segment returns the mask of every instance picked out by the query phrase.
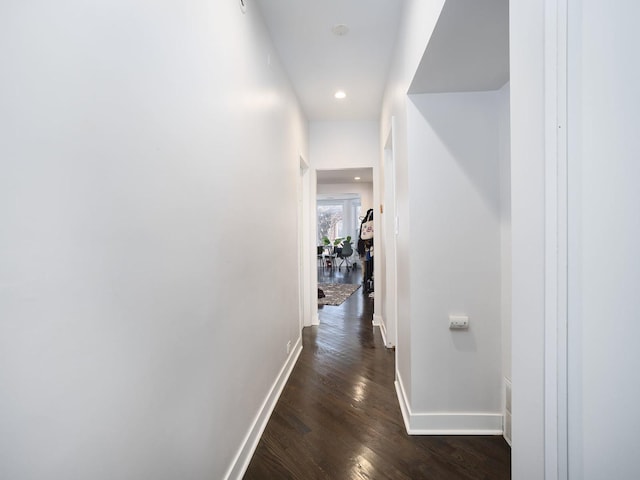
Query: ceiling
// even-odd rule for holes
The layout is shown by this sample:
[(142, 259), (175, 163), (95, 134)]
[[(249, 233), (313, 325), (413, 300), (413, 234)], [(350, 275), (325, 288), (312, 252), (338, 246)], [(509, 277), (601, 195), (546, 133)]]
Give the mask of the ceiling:
[[(401, 15), (405, 0), (254, 0), (263, 15), (276, 49), (309, 121), (379, 120), (382, 98)], [(408, 93), (428, 93), (494, 90), (501, 88), (509, 79), (509, 0), (446, 0), (436, 26), (416, 72)], [(317, 171), (318, 184), (338, 184), (353, 183), (355, 175), (361, 177), (361, 182), (372, 182), (372, 168)], [(349, 31), (338, 36), (332, 30), (338, 25), (345, 25)], [(342, 89), (348, 96), (342, 100), (336, 100), (333, 93)]]
[(431, 93), (498, 90), (509, 80), (509, 0), (446, 0), (440, 16), (409, 90), (409, 93)]
[[(317, 184), (341, 184), (364, 183), (373, 183), (373, 169), (369, 167), (370, 168), (356, 168), (336, 170), (317, 170)], [(360, 180), (355, 180), (354, 177), (360, 177)]]
[[(291, 80), (305, 113), (310, 121), (355, 120), (379, 120), (383, 92), (404, 0), (255, 0), (264, 17), (278, 53)], [(348, 33), (341, 35), (334, 34), (331, 29), (337, 25), (347, 25)], [(334, 93), (341, 88), (348, 96), (342, 100), (335, 100)]]

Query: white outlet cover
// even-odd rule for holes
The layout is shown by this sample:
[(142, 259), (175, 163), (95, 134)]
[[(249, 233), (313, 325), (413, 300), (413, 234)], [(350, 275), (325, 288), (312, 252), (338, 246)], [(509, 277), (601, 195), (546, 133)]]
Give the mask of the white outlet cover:
[(449, 329), (467, 329), (469, 325), (469, 320), (468, 316), (458, 315), (449, 315)]

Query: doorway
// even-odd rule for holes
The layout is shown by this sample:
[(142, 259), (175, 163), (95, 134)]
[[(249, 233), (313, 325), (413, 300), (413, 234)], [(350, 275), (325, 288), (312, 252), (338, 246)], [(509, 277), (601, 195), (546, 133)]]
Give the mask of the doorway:
[[(363, 168), (316, 171), (316, 203), (314, 233), (317, 276), (316, 279), (319, 287), (330, 284), (350, 284), (359, 286), (362, 282), (363, 262), (357, 251), (360, 224), (365, 212), (373, 206), (373, 167)], [(357, 295), (363, 295), (362, 289), (358, 288)]]
[(360, 193), (330, 194), (318, 193), (317, 198), (317, 205), (316, 209), (317, 227), (318, 283), (330, 282), (360, 284), (362, 264), (357, 253), (357, 246), (362, 205)]

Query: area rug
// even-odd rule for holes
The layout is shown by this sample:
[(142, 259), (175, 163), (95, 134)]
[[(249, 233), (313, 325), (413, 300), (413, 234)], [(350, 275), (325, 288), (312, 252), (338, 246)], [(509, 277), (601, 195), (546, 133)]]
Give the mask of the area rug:
[(317, 286), (324, 291), (325, 297), (318, 299), (318, 305), (329, 305), (336, 306), (340, 305), (361, 286), (358, 284), (344, 284), (322, 283)]

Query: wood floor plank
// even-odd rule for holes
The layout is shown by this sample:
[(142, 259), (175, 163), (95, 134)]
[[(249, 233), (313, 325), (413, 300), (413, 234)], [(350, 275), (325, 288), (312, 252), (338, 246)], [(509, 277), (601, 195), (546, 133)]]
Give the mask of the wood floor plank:
[[(245, 480), (288, 479), (294, 480), (377, 479), (404, 480), (428, 479), (457, 480), (497, 480), (510, 479), (510, 449), (501, 436), (410, 436), (406, 434), (394, 387), (395, 369), (394, 351), (385, 348), (378, 330), (372, 327), (373, 300), (360, 289), (340, 306), (323, 306), (319, 311), (321, 325), (303, 329), (303, 350), (259, 443), (245, 475)], [(335, 283), (357, 283), (360, 272), (325, 271), (318, 282)]]

